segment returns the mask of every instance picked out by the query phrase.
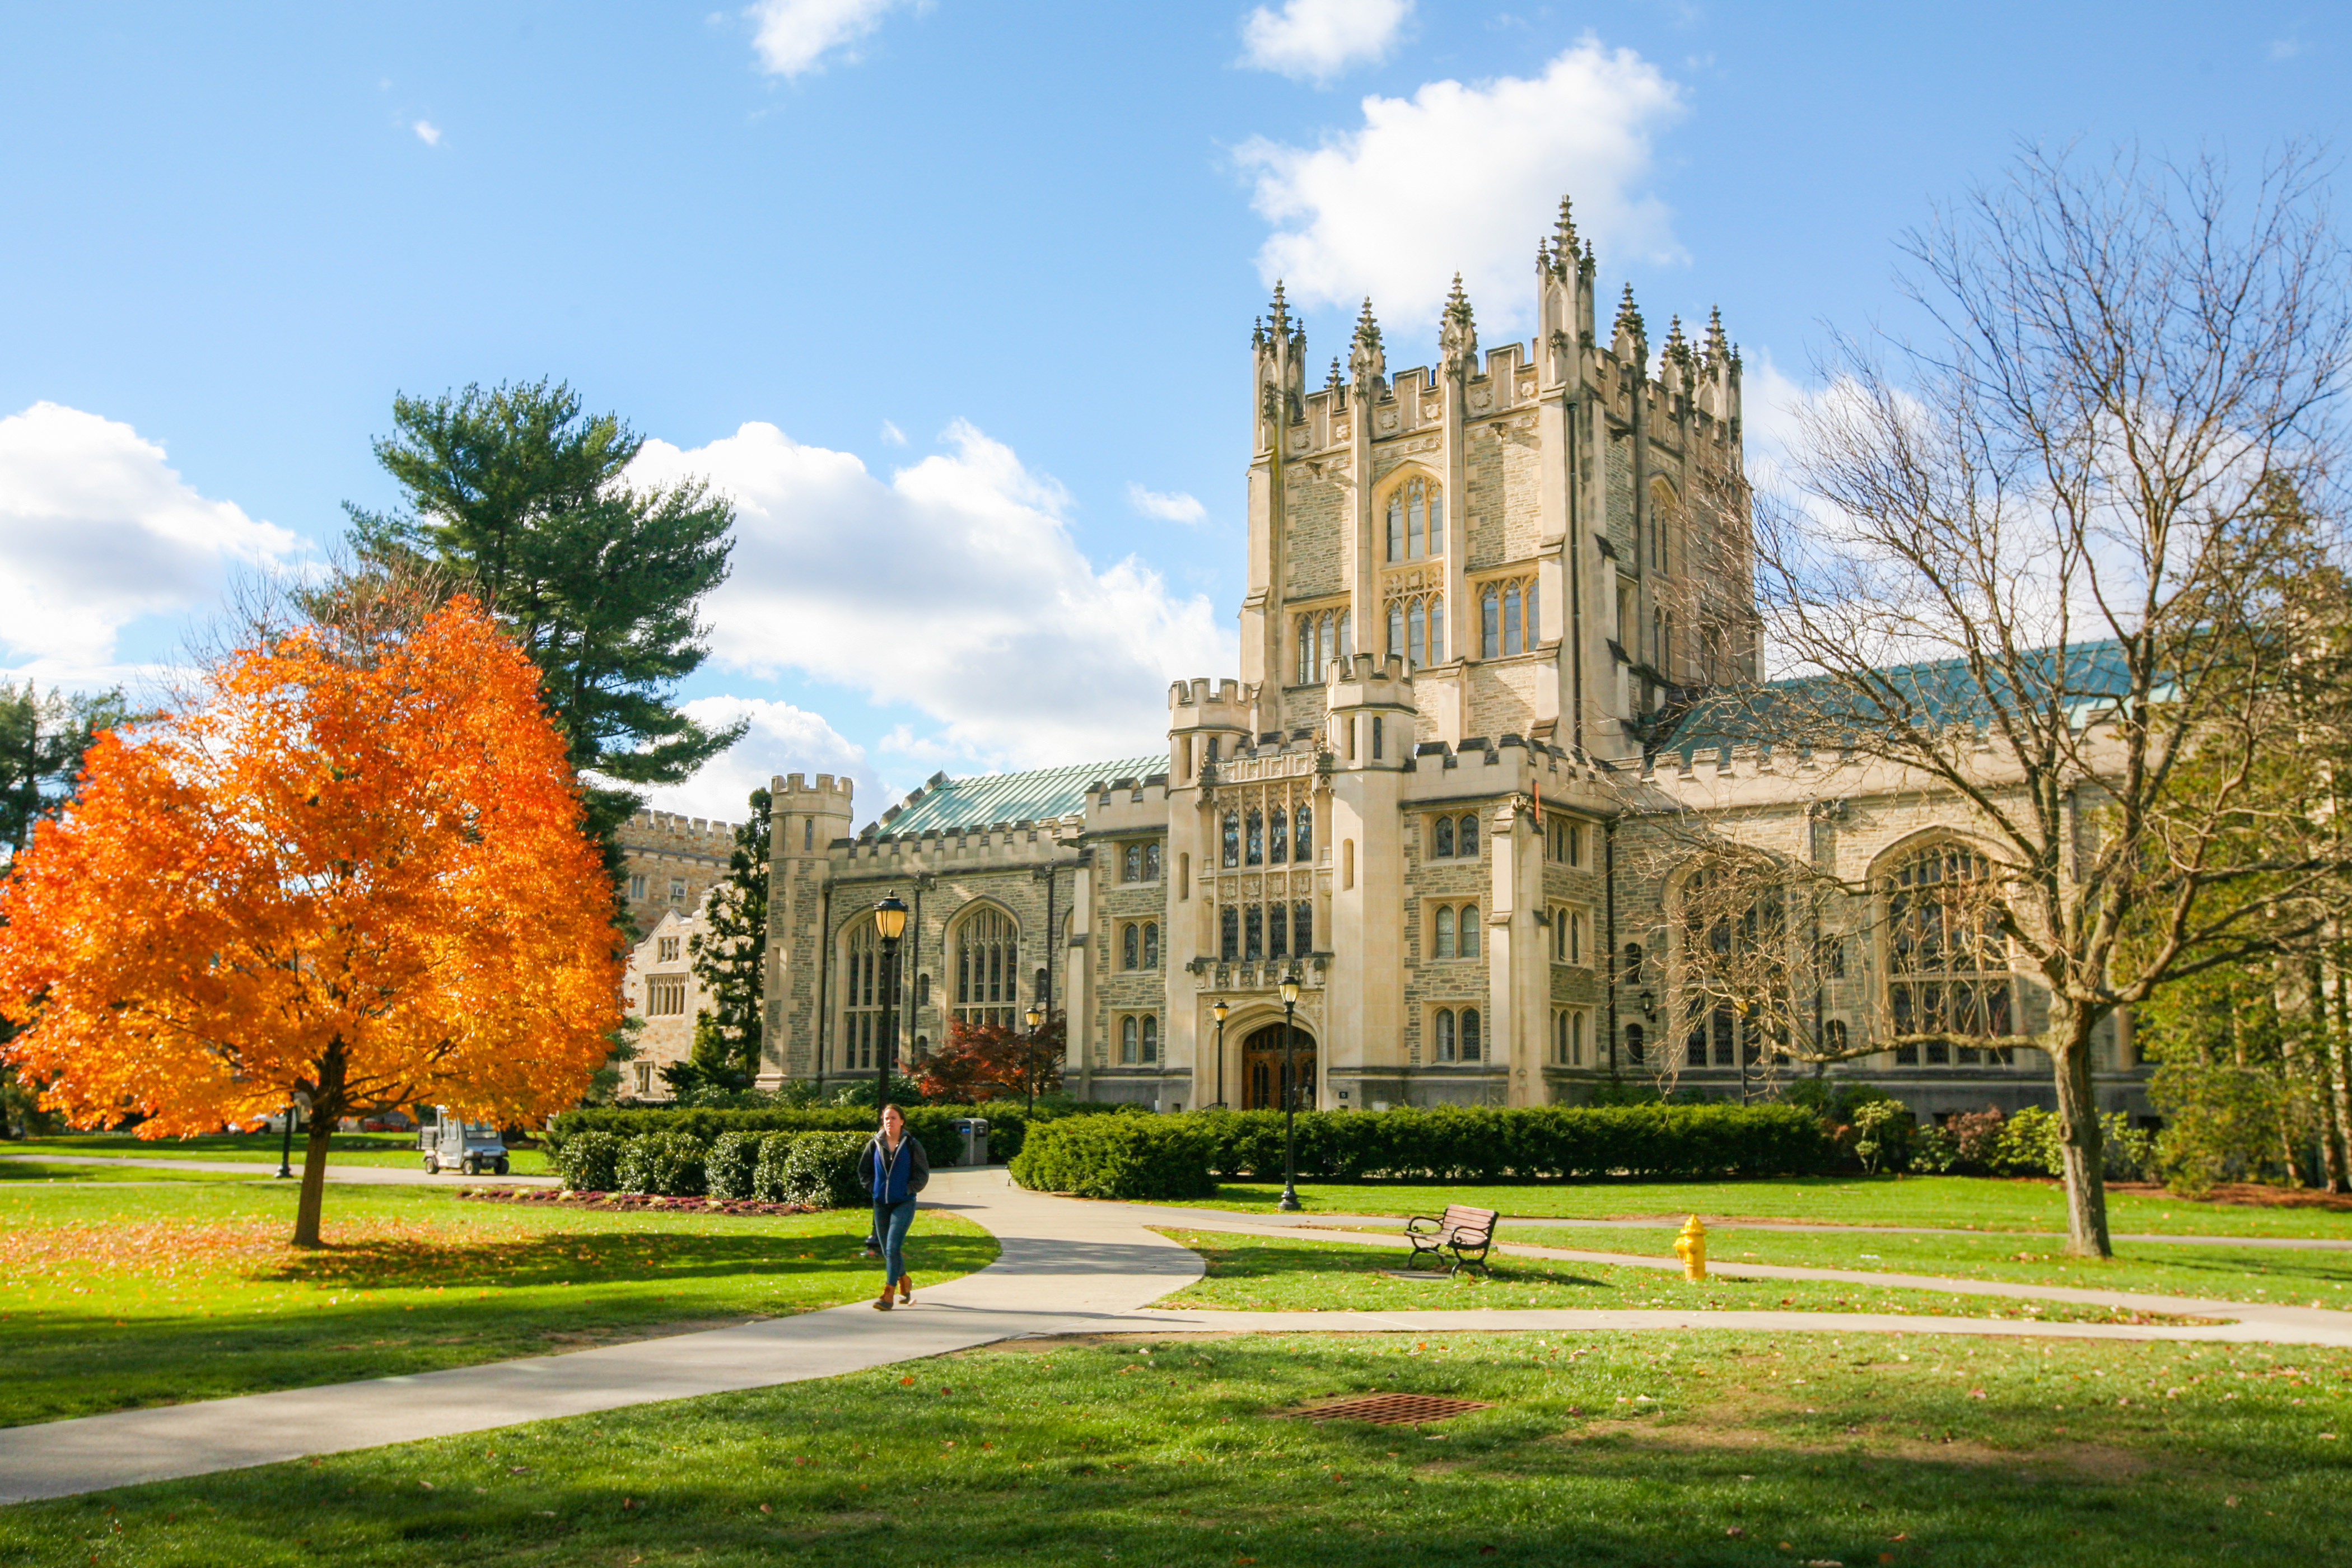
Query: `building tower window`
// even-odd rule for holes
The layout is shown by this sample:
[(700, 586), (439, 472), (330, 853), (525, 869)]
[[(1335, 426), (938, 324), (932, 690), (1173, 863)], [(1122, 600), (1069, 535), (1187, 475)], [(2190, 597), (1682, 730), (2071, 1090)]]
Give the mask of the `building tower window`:
[(1433, 1055), (1434, 1061), (1450, 1063), (1455, 1059), (1456, 1050), (1455, 1018), (1452, 1010), (1441, 1008), (1434, 1015), (1433, 1025)]
[(1386, 514), (1387, 558), (1392, 563), (1444, 554), (1443, 492), (1438, 485), (1415, 478), (1391, 493)]
[(1310, 805), (1301, 805), (1295, 811), (1293, 828), (1293, 859), (1299, 864), (1307, 864), (1312, 860), (1314, 853), (1312, 824), (1312, 809)]
[(1441, 816), (1434, 819), (1433, 837), (1432, 858), (1451, 858), (1454, 853), (1454, 819), (1449, 816)]
[(1140, 1032), (1140, 1053), (1142, 1062), (1147, 1065), (1155, 1064), (1158, 1058), (1159, 1034), (1157, 1016), (1146, 1015), (1141, 1020)]
[(842, 1070), (870, 1070), (877, 1066), (877, 1052), (882, 1048), (883, 979), (878, 931), (871, 919), (863, 920), (850, 933), (845, 976)]
[(1312, 935), (1313, 926), (1311, 900), (1298, 900), (1293, 904), (1291, 935), (1295, 952), (1299, 956), (1306, 956), (1313, 951)]
[(1229, 905), (1220, 910), (1220, 959), (1226, 963), (1239, 961), (1239, 916), (1237, 909)]
[(1477, 820), (1475, 815), (1465, 815), (1459, 820), (1456, 834), (1456, 853), (1461, 858), (1475, 859), (1479, 858), (1480, 849)]
[(1140, 926), (1129, 924), (1124, 927), (1122, 934), (1122, 960), (1121, 966), (1124, 970), (1132, 971), (1140, 968)]
[(1479, 931), (1477, 908), (1473, 905), (1464, 905), (1457, 911), (1459, 938), (1458, 946), (1460, 956), (1466, 959), (1478, 957), (1479, 953)]
[[(2014, 1033), (2011, 977), (1997, 915), (1995, 883), (1986, 857), (1958, 844), (1941, 843), (1913, 853), (1898, 863), (1887, 885), (1888, 1010), (1893, 1034), (2005, 1037)], [(1897, 1065), (1933, 1065), (2011, 1064), (2014, 1051), (2007, 1047), (1982, 1047), (1930, 1040), (1895, 1046)]]
[(1260, 866), (1265, 862), (1265, 826), (1262, 812), (1252, 808), (1245, 815), (1246, 837), (1245, 840), (1244, 865)]
[(1011, 918), (999, 910), (983, 908), (961, 921), (955, 936), (956, 967), (955, 1008), (957, 1018), (971, 1026), (1012, 1028), (1018, 1007), (1018, 931)]
[(1139, 1061), (1139, 1020), (1132, 1015), (1122, 1019), (1120, 1026), (1120, 1060), (1122, 1065), (1138, 1065)]
[(1240, 864), (1240, 816), (1238, 812), (1229, 810), (1223, 815), (1223, 865), (1226, 868), (1237, 868)]
[(1146, 970), (1157, 970), (1160, 966), (1160, 932), (1156, 922), (1146, 922), (1142, 928), (1142, 968)]
[(1287, 815), (1282, 807), (1275, 807), (1268, 813), (1268, 858), (1271, 863), (1282, 864), (1287, 861), (1289, 846)]

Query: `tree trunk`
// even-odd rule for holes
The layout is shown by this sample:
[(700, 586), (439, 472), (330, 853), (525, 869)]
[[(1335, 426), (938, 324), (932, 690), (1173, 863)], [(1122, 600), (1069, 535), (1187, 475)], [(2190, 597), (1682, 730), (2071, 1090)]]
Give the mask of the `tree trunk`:
[(2346, 1168), (2352, 1163), (2352, 1071), (2347, 1071), (2347, 1040), (2341, 1027), (2324, 1031), (2319, 1046), (2324, 1058), (2321, 1092), (2331, 1112), (2326, 1120), (2332, 1123), (2334, 1140), (2329, 1174), (2329, 1192), (2341, 1194), (2352, 1185), (2352, 1171)]
[(293, 1245), (299, 1247), (320, 1247), (324, 1180), (330, 1143), (338, 1124), (339, 1118), (314, 1115), (307, 1130)]
[(2053, 999), (2050, 1034), (2060, 1125), (2068, 1229), (2067, 1251), (2070, 1255), (2105, 1258), (2112, 1255), (2104, 1184), (2103, 1131), (2096, 1109), (2087, 1025), (2079, 1010)]

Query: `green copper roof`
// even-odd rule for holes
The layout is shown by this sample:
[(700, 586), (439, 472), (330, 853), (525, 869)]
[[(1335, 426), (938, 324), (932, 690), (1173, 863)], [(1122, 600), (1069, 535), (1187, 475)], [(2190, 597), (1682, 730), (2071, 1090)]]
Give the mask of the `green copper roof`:
[(887, 813), (877, 826), (891, 835), (983, 826), (991, 824), (1060, 817), (1082, 809), (1088, 784), (1164, 773), (1168, 764), (1165, 752), (1150, 755), (1027, 772), (951, 779), (936, 774), (893, 816)]

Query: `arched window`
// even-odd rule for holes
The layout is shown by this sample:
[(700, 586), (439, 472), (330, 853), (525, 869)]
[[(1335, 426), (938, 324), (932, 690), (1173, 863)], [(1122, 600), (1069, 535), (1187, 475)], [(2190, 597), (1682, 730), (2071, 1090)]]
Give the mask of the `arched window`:
[(1149, 881), (1158, 881), (1161, 875), (1161, 845), (1155, 840), (1145, 844), (1143, 847), (1143, 879)]
[(1138, 1065), (1139, 1058), (1139, 1031), (1138, 1019), (1131, 1015), (1123, 1018), (1120, 1025), (1120, 1060), (1123, 1065)]
[(1265, 957), (1264, 936), (1264, 913), (1262, 904), (1252, 903), (1244, 909), (1244, 962), (1260, 962)]
[(1433, 943), (1432, 957), (1440, 960), (1450, 959), (1455, 956), (1455, 929), (1451, 907), (1440, 905), (1436, 908), (1433, 917)]
[(1245, 835), (1244, 865), (1256, 866), (1263, 864), (1265, 859), (1265, 825), (1261, 812), (1254, 808), (1245, 813)]
[(1456, 854), (1463, 858), (1478, 858), (1480, 851), (1477, 820), (1475, 815), (1465, 815), (1460, 818), (1456, 835)]
[(1302, 957), (1313, 951), (1311, 901), (1300, 900), (1293, 904), (1291, 934), (1295, 952)]
[(1454, 853), (1454, 819), (1449, 816), (1441, 816), (1434, 820), (1432, 858), (1452, 858)]
[(1434, 1016), (1433, 1058), (1438, 1062), (1450, 1062), (1454, 1060), (1456, 1052), (1455, 1016), (1451, 1009), (1439, 1009)]
[(1159, 1032), (1156, 1016), (1146, 1016), (1140, 1022), (1140, 1050), (1141, 1061), (1148, 1065), (1158, 1061)]
[(1629, 1025), (1624, 1031), (1624, 1040), (1627, 1058), (1632, 1063), (1639, 1064), (1644, 1060), (1645, 1041), (1643, 1027), (1639, 1025)]
[(1140, 967), (1140, 927), (1134, 924), (1125, 926), (1122, 933), (1121, 967), (1131, 972)]
[(1570, 1065), (1581, 1067), (1584, 1061), (1585, 1048), (1586, 1016), (1581, 1011), (1570, 1014)]
[(1414, 477), (1391, 492), (1385, 516), (1387, 559), (1394, 563), (1443, 554), (1444, 549), (1444, 520), (1441, 487), (1423, 479)]
[(1316, 626), (1314, 616), (1303, 616), (1298, 618), (1297, 682), (1304, 685), (1314, 679)]
[(1502, 650), (1502, 637), (1500, 600), (1496, 592), (1489, 587), (1481, 596), (1481, 657), (1491, 658), (1500, 657)]
[(1232, 906), (1226, 906), (1220, 910), (1220, 960), (1229, 963), (1239, 960), (1239, 918), (1237, 910)]
[(1223, 815), (1223, 866), (1234, 868), (1240, 865), (1241, 845), (1240, 816), (1238, 812), (1230, 810)]
[(1386, 558), (1392, 562), (1405, 560), (1404, 502), (1402, 492), (1399, 490), (1391, 495), (1386, 513)]
[(1296, 809), (1293, 830), (1294, 846), (1293, 859), (1301, 864), (1312, 861), (1314, 851), (1311, 805), (1302, 805)]
[(805, 818), (803, 824), (803, 851), (813, 849), (814, 817)]
[(1288, 857), (1289, 842), (1286, 811), (1278, 806), (1271, 809), (1268, 816), (1268, 858), (1271, 863), (1279, 864), (1286, 862)]
[(1505, 590), (1503, 596), (1503, 645), (1506, 655), (1515, 655), (1526, 651), (1523, 637), (1523, 595), (1520, 584), (1513, 584)]
[(1011, 1028), (1017, 1010), (1019, 963), (1017, 928), (1008, 915), (993, 908), (982, 908), (958, 925), (952, 942), (955, 953), (955, 1009), (958, 1017), (969, 1025)]
[(1479, 927), (1477, 907), (1465, 904), (1457, 912), (1459, 940), (1458, 948), (1460, 956), (1466, 959), (1478, 957), (1479, 952)]
[[(1941, 843), (1913, 852), (1897, 863), (1887, 883), (1888, 1012), (1895, 1036), (1940, 1034), (1965, 1037), (2004, 1037), (2015, 1033), (2011, 975), (1999, 921), (1997, 888), (1987, 858), (1957, 843)], [(1896, 1045), (1897, 1064), (1926, 1065), (1972, 1064), (1983, 1059), (1985, 1049), (1942, 1039)], [(1992, 1047), (1992, 1060), (2006, 1063), (2013, 1057), (2009, 1047)]]
[(1284, 901), (1276, 900), (1266, 905), (1268, 928), (1268, 958), (1276, 960), (1286, 958), (1289, 952), (1287, 910)]
[(883, 982), (879, 932), (871, 919), (864, 919), (849, 933), (843, 991), (844, 1023), (840, 1067), (842, 1070), (870, 1070), (876, 1066), (876, 1052), (882, 1039)]
[(1459, 1026), (1459, 1060), (1465, 1062), (1480, 1060), (1481, 1046), (1479, 1012), (1474, 1008), (1465, 1008), (1461, 1011)]
[(1129, 882), (1143, 880), (1143, 846), (1139, 843), (1130, 843), (1124, 847), (1122, 873), (1122, 880)]
[(1406, 542), (1408, 558), (1419, 558), (1425, 553), (1426, 522), (1425, 487), (1417, 480), (1406, 487)]
[(1643, 983), (1644, 952), (1639, 942), (1628, 942), (1622, 950), (1622, 968), (1621, 977), (1622, 983), (1629, 985), (1638, 985)]
[(1848, 1050), (1849, 1033), (1847, 1024), (1843, 1020), (1831, 1019), (1824, 1023), (1822, 1042), (1825, 1054), (1833, 1056)]
[(1142, 927), (1142, 959), (1141, 967), (1146, 970), (1157, 970), (1160, 966), (1160, 934), (1156, 922), (1147, 922)]

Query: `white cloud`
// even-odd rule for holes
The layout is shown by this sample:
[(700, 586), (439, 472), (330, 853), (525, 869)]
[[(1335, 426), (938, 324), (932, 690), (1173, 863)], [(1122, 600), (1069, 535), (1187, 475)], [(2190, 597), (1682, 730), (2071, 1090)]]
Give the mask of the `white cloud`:
[(904, 447), (908, 442), (902, 429), (892, 421), (886, 419), (882, 423), (880, 435), (887, 445)]
[(438, 146), (442, 141), (443, 132), (428, 121), (420, 119), (415, 121), (411, 128), (415, 135), (429, 146)]
[(1244, 21), (1244, 65), (1324, 84), (1352, 64), (1379, 61), (1393, 44), (1412, 10), (1412, 0), (1287, 0), (1278, 14), (1261, 5)]
[(1652, 168), (1652, 137), (1684, 113), (1683, 89), (1630, 48), (1611, 52), (1588, 37), (1530, 79), (1507, 78), (1470, 86), (1448, 79), (1423, 85), (1411, 100), (1366, 97), (1362, 127), (1307, 149), (1255, 138), (1238, 149), (1239, 163), (1255, 173), (1254, 205), (1277, 230), (1258, 252), (1265, 280), (1286, 279), (1293, 299), (1350, 308), (1369, 294), (1381, 315), (1410, 333), (1433, 323), (1453, 275), (1459, 270), (1482, 321), (1515, 327), (1528, 319), (1529, 257), (1565, 194), (1574, 196), (1578, 224), (1607, 258), (1678, 258), (1666, 206), (1640, 188)]
[(288, 531), (250, 519), (235, 503), (205, 500), (168, 466), (163, 449), (122, 423), (44, 401), (0, 421), (0, 582), (7, 584), (5, 613), (0, 616), (0, 644), (50, 668), (96, 668), (110, 662), (120, 629), (143, 616), (185, 609), (217, 594), (226, 566), (276, 564), (298, 551), (300, 542)]
[(1205, 519), (1205, 508), (1196, 498), (1186, 492), (1155, 492), (1131, 480), (1127, 487), (1127, 496), (1129, 503), (1139, 513), (1157, 520), (1189, 524), (1197, 524)]
[(938, 726), (923, 742), (986, 764), (1028, 765), (1118, 756), (1152, 748), (1164, 731), (1167, 681), (1233, 668), (1238, 649), (1204, 597), (1173, 598), (1158, 574), (1132, 558), (1098, 570), (1074, 545), (1061, 516), (1067, 499), (1057, 482), (1026, 468), (1013, 451), (960, 420), (946, 434), (950, 448), (878, 479), (854, 455), (796, 443), (772, 424), (747, 423), (734, 435), (689, 451), (649, 441), (632, 473), (649, 482), (700, 475), (735, 500), (739, 513), (732, 577), (705, 602), (717, 662), (761, 675), (789, 668), (860, 690), (877, 702), (909, 705)]
[(852, 778), (861, 823), (880, 811), (879, 784), (867, 764), (865, 750), (844, 737), (822, 716), (782, 701), (716, 695), (681, 704), (685, 714), (714, 729), (748, 719), (750, 726), (741, 741), (706, 764), (687, 784), (647, 790), (648, 804), (655, 809), (735, 823), (744, 821), (749, 794), (781, 774), (824, 773)]
[[(755, 22), (754, 47), (763, 71), (791, 79), (820, 68), (826, 54), (846, 49), (875, 30), (887, 13), (905, 4), (905, 0), (759, 0), (744, 13)], [(854, 61), (854, 52), (842, 57)]]

